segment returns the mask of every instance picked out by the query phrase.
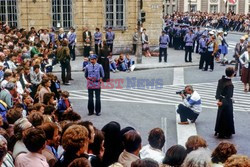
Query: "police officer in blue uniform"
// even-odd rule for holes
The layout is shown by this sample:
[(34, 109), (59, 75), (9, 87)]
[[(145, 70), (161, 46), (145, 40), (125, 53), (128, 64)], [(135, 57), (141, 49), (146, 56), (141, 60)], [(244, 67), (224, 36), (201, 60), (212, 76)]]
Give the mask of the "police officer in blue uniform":
[(203, 33), (203, 31), (201, 31), (199, 26), (198, 25), (197, 30), (195, 34), (196, 37), (195, 37), (197, 45), (196, 48), (196, 53), (200, 53), (199, 52), (200, 47), (199, 46), (200, 42), (199, 42), (202, 37)]
[(115, 34), (112, 30), (112, 27), (109, 27), (107, 32), (106, 33), (106, 41), (109, 48), (112, 53), (113, 50), (113, 43), (115, 38)]
[(94, 33), (95, 47), (95, 54), (97, 54), (98, 56), (99, 52), (100, 47), (101, 49), (102, 37), (102, 33), (101, 33), (99, 28), (96, 28), (96, 32)]
[[(104, 78), (104, 71), (102, 65), (98, 64), (97, 61), (97, 55), (91, 55), (90, 57), (90, 61), (91, 63), (86, 66), (85, 73), (85, 77), (87, 80), (88, 98), (88, 114), (89, 116), (94, 114), (94, 109), (95, 109), (97, 117), (98, 116), (100, 116), (101, 110), (101, 96), (100, 98), (101, 92), (101, 88), (102, 78)], [(94, 108), (94, 102), (93, 98), (94, 96), (94, 91), (95, 93), (96, 103)]]
[(169, 35), (165, 34), (165, 31), (162, 31), (162, 34), (159, 39), (159, 53), (160, 51), (159, 56), (159, 62), (163, 61), (162, 60), (162, 56), (164, 56), (164, 62), (167, 62), (167, 48), (168, 44), (170, 41)]
[[(193, 30), (191, 29), (188, 34), (186, 34), (185, 38), (184, 36), (185, 48), (185, 62), (192, 62), (192, 56), (193, 44), (195, 36), (194, 37)], [(187, 59), (189, 56), (189, 60)]]
[(200, 59), (199, 65), (199, 69), (203, 69), (205, 60), (206, 60), (206, 54), (207, 46), (206, 44), (208, 40), (206, 35), (207, 34), (203, 33), (199, 41), (199, 52), (201, 56)]

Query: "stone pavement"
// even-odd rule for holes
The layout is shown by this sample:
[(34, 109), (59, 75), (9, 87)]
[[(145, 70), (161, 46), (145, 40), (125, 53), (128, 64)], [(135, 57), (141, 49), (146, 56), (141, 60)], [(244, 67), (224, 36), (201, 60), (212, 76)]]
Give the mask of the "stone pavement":
[[(135, 70), (155, 69), (158, 68), (166, 68), (181, 67), (198, 66), (199, 62), (199, 59), (200, 55), (198, 54), (193, 53), (192, 60), (194, 62), (190, 63), (185, 63), (184, 59), (185, 53), (185, 51), (181, 50), (175, 50), (171, 48), (168, 48), (168, 56), (167, 61), (169, 62), (165, 63), (163, 62), (159, 63), (159, 57), (142, 57), (142, 64), (136, 64), (135, 65)], [(83, 58), (82, 56), (78, 56), (75, 61), (71, 61), (71, 67), (73, 72), (83, 71), (82, 70), (82, 66)], [(54, 66), (53, 72), (59, 72), (61, 71), (60, 64), (58, 64)], [(136, 57), (133, 55), (131, 55), (132, 58), (135, 62), (136, 63)], [(119, 56), (120, 55), (114, 55), (113, 58), (115, 58)]]

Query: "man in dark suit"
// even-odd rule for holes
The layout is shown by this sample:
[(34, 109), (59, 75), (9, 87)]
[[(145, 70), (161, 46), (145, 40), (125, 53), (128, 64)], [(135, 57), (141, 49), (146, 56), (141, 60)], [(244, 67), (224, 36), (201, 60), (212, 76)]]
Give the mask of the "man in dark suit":
[(83, 38), (84, 52), (84, 57), (89, 57), (89, 53), (91, 46), (92, 37), (91, 33), (88, 29), (88, 27), (84, 27), (83, 30)]
[(242, 55), (246, 50), (246, 44), (244, 43), (245, 39), (244, 37), (241, 37), (240, 42), (236, 44), (235, 48), (235, 52), (234, 56), (235, 60), (235, 75), (233, 76), (237, 76), (237, 72), (239, 71), (239, 75), (241, 76), (241, 72), (242, 66), (239, 60), (240, 55)]

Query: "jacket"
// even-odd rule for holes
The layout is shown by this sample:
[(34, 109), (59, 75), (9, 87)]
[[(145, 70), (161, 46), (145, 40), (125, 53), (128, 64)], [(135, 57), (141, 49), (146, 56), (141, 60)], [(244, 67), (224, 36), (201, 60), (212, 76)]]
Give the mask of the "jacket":
[(248, 51), (245, 51), (239, 58), (240, 62), (245, 68), (249, 68), (250, 59), (250, 55), (249, 55)]

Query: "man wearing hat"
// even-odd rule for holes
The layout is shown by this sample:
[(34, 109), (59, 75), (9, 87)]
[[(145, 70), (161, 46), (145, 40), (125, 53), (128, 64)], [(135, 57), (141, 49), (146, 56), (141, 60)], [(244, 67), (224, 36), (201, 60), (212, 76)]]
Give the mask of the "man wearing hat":
[[(85, 77), (87, 80), (88, 98), (88, 114), (89, 116), (94, 114), (94, 110), (95, 108), (96, 115), (99, 116), (101, 115), (101, 101), (100, 97), (101, 91), (101, 84), (102, 80), (104, 77), (104, 71), (102, 65), (98, 64), (97, 61), (97, 55), (91, 55), (90, 58), (90, 64), (87, 65), (85, 71)], [(96, 103), (94, 108), (94, 102), (93, 97), (94, 91), (95, 93)]]
[(239, 58), (247, 49), (247, 45), (245, 43), (245, 38), (243, 35), (240, 39), (240, 42), (236, 44), (235, 48), (235, 52), (234, 56), (235, 60), (235, 75), (236, 77), (239, 70), (239, 75), (241, 76), (242, 65), (241, 64), (239, 60)]
[(205, 33), (203, 33), (199, 41), (199, 45), (197, 45), (197, 47), (199, 46), (199, 50), (198, 50), (201, 56), (200, 59), (199, 65), (199, 69), (203, 69), (204, 64), (206, 56), (206, 52), (207, 48), (206, 44), (207, 42), (207, 37)]
[(159, 56), (159, 62), (163, 61), (162, 60), (162, 56), (164, 56), (164, 61), (166, 64), (167, 60), (167, 46), (170, 41), (169, 37), (166, 33), (165, 35), (165, 31), (162, 31), (162, 34), (159, 39), (159, 53), (160, 51)]
[(107, 44), (110, 49), (111, 52), (113, 52), (113, 43), (115, 38), (115, 34), (112, 30), (112, 27), (109, 27), (107, 32), (106, 33), (106, 40)]
[[(185, 62), (192, 62), (192, 54), (194, 39), (195, 37), (193, 33), (193, 30), (191, 29), (188, 34), (186, 34), (184, 38), (185, 46)], [(188, 59), (189, 57), (189, 61)]]

